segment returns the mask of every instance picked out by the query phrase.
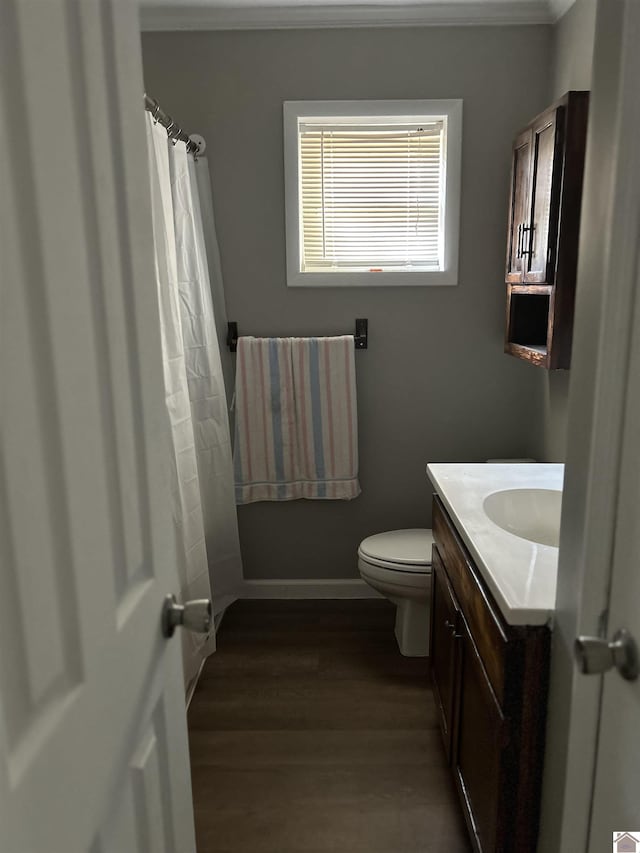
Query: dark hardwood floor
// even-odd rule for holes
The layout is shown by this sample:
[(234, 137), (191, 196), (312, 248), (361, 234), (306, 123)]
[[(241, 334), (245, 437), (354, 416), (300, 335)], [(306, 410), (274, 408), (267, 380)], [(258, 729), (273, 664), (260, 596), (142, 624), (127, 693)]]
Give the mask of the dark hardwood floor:
[(470, 850), (464, 824), (445, 760), (425, 660), (401, 657), (393, 635), (394, 608), (387, 601), (242, 601), (229, 608), (218, 635), (218, 650), (207, 662), (188, 714), (198, 853), (462, 853)]

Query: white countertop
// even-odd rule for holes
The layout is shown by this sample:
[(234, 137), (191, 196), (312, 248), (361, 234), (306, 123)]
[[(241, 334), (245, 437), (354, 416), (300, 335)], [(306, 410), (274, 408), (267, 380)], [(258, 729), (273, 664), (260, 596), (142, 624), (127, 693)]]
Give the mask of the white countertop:
[(483, 511), (483, 500), (491, 493), (502, 490), (527, 488), (563, 490), (564, 464), (498, 464), (434, 463), (427, 466), (427, 473), (500, 609), (507, 623), (515, 625), (541, 625), (549, 623), (554, 614), (556, 593), (558, 548), (533, 542), (508, 532), (492, 522)]

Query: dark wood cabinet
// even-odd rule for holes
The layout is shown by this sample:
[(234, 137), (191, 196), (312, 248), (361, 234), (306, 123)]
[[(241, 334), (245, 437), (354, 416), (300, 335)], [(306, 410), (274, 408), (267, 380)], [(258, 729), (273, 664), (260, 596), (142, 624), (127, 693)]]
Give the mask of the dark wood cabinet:
[(526, 226), (526, 234), (523, 249), (523, 258), (525, 262), (523, 280), (524, 284), (553, 285), (555, 274), (555, 255), (560, 194), (564, 123), (563, 119), (565, 107), (557, 107), (546, 111), (534, 124), (531, 131), (532, 151), (529, 210), (530, 225)]
[(469, 632), (465, 628), (460, 665), (460, 681), (456, 746), (453, 764), (456, 784), (464, 805), (477, 848), (483, 851), (503, 849), (499, 844), (500, 828), (507, 816), (502, 814), (506, 806), (502, 794), (508, 781), (505, 765), (505, 751), (508, 746), (508, 726), (501, 707), (496, 698), (486, 674), (481, 659)]
[(524, 224), (528, 219), (529, 181), (531, 161), (531, 132), (528, 128), (516, 138), (513, 148), (512, 165), (511, 200), (509, 211), (509, 223), (507, 257), (506, 279), (507, 283), (520, 284), (523, 279), (524, 264), (522, 251), (524, 236)]
[(513, 148), (505, 278), (507, 286), (507, 312), (505, 351), (538, 365), (551, 369), (569, 368), (573, 325), (579, 230), (589, 97), (587, 92), (569, 92), (538, 117), (516, 137)]
[(460, 798), (473, 846), (478, 853), (534, 853), (536, 847), (546, 711), (550, 633), (546, 626), (514, 626), (506, 623), (440, 500), (434, 496), (433, 526), (434, 536), (431, 617), (431, 669), (433, 686), (447, 755)]
[(432, 570), (432, 611), (430, 649), (431, 656), (434, 694), (439, 711), (440, 725), (447, 758), (451, 760), (454, 702), (456, 690), (457, 659), (460, 635), (460, 620), (459, 609), (457, 605), (438, 552), (434, 548)]

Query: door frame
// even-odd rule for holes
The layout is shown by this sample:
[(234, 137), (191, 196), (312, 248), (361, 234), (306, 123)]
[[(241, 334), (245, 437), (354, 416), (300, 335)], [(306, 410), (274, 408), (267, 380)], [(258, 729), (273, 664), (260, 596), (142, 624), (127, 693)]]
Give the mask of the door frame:
[(628, 170), (640, 133), (640, 99), (636, 87), (640, 76), (640, 5), (633, 0), (598, 1), (579, 258), (578, 283), (569, 406), (567, 461), (563, 504), (555, 624), (553, 633), (550, 688), (540, 841), (540, 851), (582, 850), (587, 848), (603, 677), (583, 678), (573, 664), (573, 642), (578, 633), (605, 636), (621, 458), (623, 416), (630, 378), (628, 367), (632, 336), (640, 334), (633, 322), (637, 283), (638, 239), (640, 232), (640, 171)]

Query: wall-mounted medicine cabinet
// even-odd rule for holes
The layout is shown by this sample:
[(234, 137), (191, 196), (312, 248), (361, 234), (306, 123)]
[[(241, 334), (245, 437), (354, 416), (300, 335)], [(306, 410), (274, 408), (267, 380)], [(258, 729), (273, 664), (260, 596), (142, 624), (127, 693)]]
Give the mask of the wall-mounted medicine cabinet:
[(507, 242), (506, 277), (507, 292), (505, 352), (548, 369), (565, 369), (569, 367), (572, 337), (582, 191), (588, 112), (589, 92), (572, 91), (557, 101), (517, 135), (513, 147)]

